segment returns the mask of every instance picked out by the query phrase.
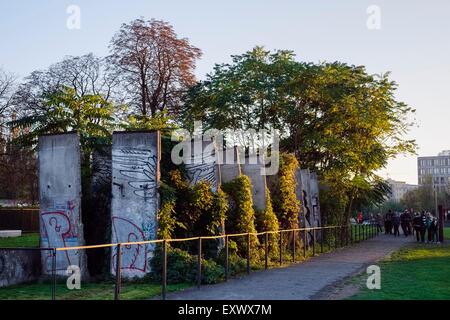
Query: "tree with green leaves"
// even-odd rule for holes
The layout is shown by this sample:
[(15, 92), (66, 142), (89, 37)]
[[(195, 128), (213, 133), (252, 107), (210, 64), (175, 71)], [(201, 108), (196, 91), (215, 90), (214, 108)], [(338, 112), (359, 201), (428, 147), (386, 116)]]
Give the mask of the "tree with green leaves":
[(419, 212), (423, 210), (431, 212), (435, 215), (436, 207), (436, 200), (439, 205), (443, 205), (445, 209), (448, 208), (450, 204), (450, 195), (449, 190), (441, 189), (438, 188), (435, 194), (435, 188), (433, 185), (433, 177), (430, 175), (425, 177), (423, 183), (416, 188), (405, 193), (405, 194), (399, 203), (405, 208), (411, 208)]
[(293, 52), (280, 50), (273, 53), (257, 47), (242, 55), (234, 56), (231, 64), (217, 65), (207, 79), (193, 87), (185, 99), (184, 126), (190, 126), (192, 120), (202, 120), (205, 128), (230, 129), (267, 129), (272, 128), (280, 130), (282, 140), (280, 144), (281, 151), (295, 154), (301, 166), (318, 172), (322, 186), (329, 188), (324, 194), (333, 197), (328, 201), (321, 197), (325, 204), (321, 207), (323, 212), (339, 216), (341, 221), (347, 221), (351, 213), (367, 201), (378, 201), (381, 193), (388, 191), (377, 176), (378, 171), (386, 166), (388, 161), (401, 153), (412, 153), (415, 149), (415, 141), (405, 138), (412, 123), (409, 119), (415, 110), (395, 98), (397, 84), (389, 79), (389, 73), (378, 75), (369, 75), (364, 67), (337, 62), (316, 64), (297, 61)]
[(16, 142), (23, 145), (36, 145), (38, 136), (45, 134), (53, 134), (77, 131), (80, 136), (80, 142), (83, 151), (91, 152), (97, 145), (107, 143), (111, 138), (111, 134), (115, 124), (113, 115), (114, 109), (112, 103), (108, 102), (100, 95), (90, 95), (78, 96), (73, 88), (63, 87), (61, 90), (43, 97), (44, 102), (47, 107), (45, 111), (35, 112), (8, 123), (13, 128), (19, 128), (27, 131), (17, 137)]

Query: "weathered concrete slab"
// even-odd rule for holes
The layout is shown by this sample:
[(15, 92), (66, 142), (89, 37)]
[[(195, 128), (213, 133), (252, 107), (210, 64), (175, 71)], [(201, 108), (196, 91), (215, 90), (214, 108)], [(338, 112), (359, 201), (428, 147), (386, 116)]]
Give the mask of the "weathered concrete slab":
[(191, 187), (201, 181), (206, 181), (210, 183), (214, 191), (217, 191), (220, 181), (220, 170), (216, 160), (217, 154), (216, 146), (214, 140), (205, 141), (199, 140), (193, 140), (190, 142), (186, 142), (190, 154), (184, 156), (184, 160), (187, 178)]
[(0, 238), (15, 237), (20, 237), (22, 235), (22, 231), (20, 230), (0, 230)]
[(241, 164), (243, 161), (243, 157), (244, 153), (243, 153), (241, 148), (234, 146), (236, 147), (228, 148), (225, 150), (219, 150), (218, 160), (220, 167), (220, 173), (221, 183), (225, 183), (230, 181), (238, 177), (242, 174), (241, 168)]
[(300, 185), (302, 197), (301, 199), (302, 203), (302, 217), (301, 215), (302, 222), (302, 226), (307, 227), (311, 227), (313, 226), (311, 222), (312, 218), (311, 194), (310, 189), (310, 173), (309, 169), (300, 169), (300, 174), (296, 176), (299, 176), (301, 180), (296, 182)]
[[(158, 190), (160, 174), (160, 132), (115, 132), (113, 136), (112, 157), (112, 202), (111, 206), (112, 218), (112, 242), (134, 242), (157, 239), (157, 213), (159, 206)], [(149, 259), (153, 256), (154, 245), (132, 245), (122, 247), (122, 274), (125, 278), (142, 277), (150, 271)], [(115, 275), (117, 250), (112, 250), (111, 272)]]
[(257, 210), (265, 210), (266, 206), (266, 189), (267, 185), (266, 180), (266, 176), (264, 173), (264, 168), (265, 168), (263, 156), (258, 156), (254, 155), (246, 158), (244, 162), (241, 166), (242, 172), (245, 175), (249, 177), (252, 185), (252, 194), (253, 204)]
[(320, 200), (319, 195), (319, 187), (317, 173), (315, 172), (311, 172), (310, 175), (310, 186), (311, 200), (312, 214), (311, 223), (316, 227), (321, 226)]
[(0, 250), (0, 287), (3, 287), (37, 280), (40, 277), (42, 268), (41, 263), (41, 253), (37, 250), (11, 250)]
[[(81, 216), (81, 190), (79, 137), (75, 132), (66, 134), (48, 135), (39, 137), (39, 182), (40, 204), (40, 224), (41, 248), (53, 248), (79, 246), (84, 245), (83, 228)], [(86, 271), (86, 259), (83, 251), (74, 250), (58, 251), (56, 255), (56, 270), (58, 275), (65, 275), (68, 266), (75, 265), (79, 267), (84, 275)], [(42, 251), (43, 274), (50, 274), (52, 270), (52, 257), (50, 251)]]

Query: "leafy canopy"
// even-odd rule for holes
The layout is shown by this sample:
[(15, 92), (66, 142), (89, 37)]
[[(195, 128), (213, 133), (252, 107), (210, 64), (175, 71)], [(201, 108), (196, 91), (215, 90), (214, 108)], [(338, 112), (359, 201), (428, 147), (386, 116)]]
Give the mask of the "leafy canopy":
[(9, 123), (12, 128), (20, 128), (25, 131), (17, 138), (15, 142), (25, 145), (36, 145), (38, 135), (62, 133), (73, 131), (77, 131), (80, 135), (81, 145), (83, 149), (92, 150), (96, 145), (108, 142), (111, 138), (111, 133), (114, 127), (113, 105), (105, 100), (101, 95), (89, 95), (78, 96), (74, 88), (64, 87), (62, 89), (51, 94), (47, 95), (43, 98), (44, 102), (47, 107), (45, 111), (36, 112), (13, 121)]

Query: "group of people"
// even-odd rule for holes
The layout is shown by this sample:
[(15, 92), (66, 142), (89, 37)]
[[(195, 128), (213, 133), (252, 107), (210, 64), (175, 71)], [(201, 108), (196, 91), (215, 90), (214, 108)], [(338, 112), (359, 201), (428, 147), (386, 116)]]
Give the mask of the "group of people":
[(400, 236), (400, 227), (405, 237), (414, 236), (415, 232), (417, 242), (439, 242), (438, 233), (439, 228), (438, 219), (429, 212), (422, 211), (421, 213), (416, 212), (414, 213), (409, 210), (406, 210), (402, 213), (394, 212), (390, 209), (383, 217), (379, 213), (376, 218), (377, 231), (382, 232), (382, 227), (383, 225), (385, 234), (392, 234), (395, 236)]

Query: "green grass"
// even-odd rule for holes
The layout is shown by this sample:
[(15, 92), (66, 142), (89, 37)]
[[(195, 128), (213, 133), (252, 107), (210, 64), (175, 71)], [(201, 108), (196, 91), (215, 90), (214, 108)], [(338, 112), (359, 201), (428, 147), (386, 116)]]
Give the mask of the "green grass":
[[(69, 290), (64, 283), (57, 283), (56, 296), (56, 300), (112, 300), (114, 297), (114, 283), (110, 282), (100, 283), (81, 284), (81, 290)], [(43, 284), (26, 284), (8, 287), (4, 288), (0, 288), (0, 300), (51, 300), (51, 283), (45, 283)], [(121, 294), (120, 298), (123, 300), (140, 300), (152, 298), (161, 294), (161, 285), (153, 283), (123, 283), (121, 290)], [(167, 290), (171, 292), (186, 288), (190, 286), (189, 284), (178, 284), (176, 285), (168, 285)]]
[(445, 239), (450, 240), (450, 227), (446, 227), (444, 230), (444, 235)]
[(6, 248), (15, 247), (39, 247), (39, 233), (31, 233), (27, 234), (23, 234), (22, 236), (18, 237), (14, 237), (0, 238), (0, 247), (8, 247)]
[(358, 300), (409, 300), (450, 299), (450, 244), (441, 245), (423, 244), (414, 244), (393, 254), (390, 258), (378, 263), (381, 269), (381, 290), (370, 290), (364, 285), (368, 276), (364, 273), (357, 277), (357, 282), (360, 282), (361, 286), (360, 292), (349, 299)]

